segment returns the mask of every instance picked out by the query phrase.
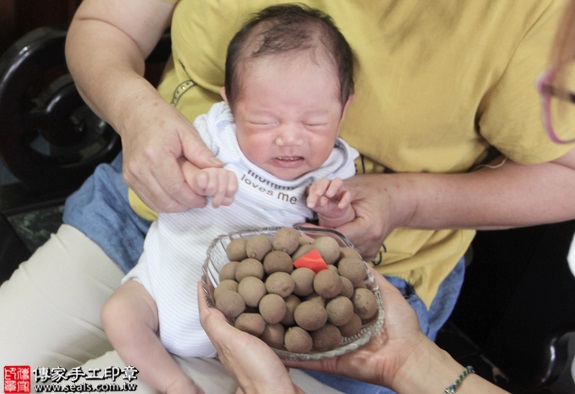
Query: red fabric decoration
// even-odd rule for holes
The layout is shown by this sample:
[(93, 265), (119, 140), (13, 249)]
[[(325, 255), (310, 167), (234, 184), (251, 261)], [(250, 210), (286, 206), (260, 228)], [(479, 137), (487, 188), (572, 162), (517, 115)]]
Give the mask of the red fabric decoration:
[(293, 264), (296, 268), (300, 268), (304, 267), (312, 270), (316, 273), (328, 268), (328, 266), (317, 249), (313, 249), (313, 250), (309, 252), (295, 260)]

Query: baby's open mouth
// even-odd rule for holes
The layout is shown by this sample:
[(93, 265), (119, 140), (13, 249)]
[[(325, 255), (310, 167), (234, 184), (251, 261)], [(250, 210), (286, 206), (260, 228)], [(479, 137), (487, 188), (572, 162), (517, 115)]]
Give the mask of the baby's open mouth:
[(304, 162), (304, 158), (301, 156), (276, 156), (273, 160), (276, 166), (283, 168), (297, 168)]

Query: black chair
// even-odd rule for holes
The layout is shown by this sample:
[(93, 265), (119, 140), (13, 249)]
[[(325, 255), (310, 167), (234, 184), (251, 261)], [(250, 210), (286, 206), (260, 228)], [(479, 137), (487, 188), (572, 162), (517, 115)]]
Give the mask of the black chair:
[(575, 334), (575, 279), (568, 266), (567, 257), (575, 232), (575, 220), (560, 223), (508, 230), (478, 232), (473, 244), (474, 255), (473, 260), (467, 271), (461, 295), (450, 320), (480, 347), (484, 355), (500, 369), (517, 388), (514, 392), (540, 392), (551, 393), (559, 377), (569, 376), (570, 356), (568, 346), (569, 335)]
[(59, 191), (76, 187), (87, 177), (98, 163), (110, 160), (119, 152), (120, 144), (119, 137), (108, 125), (93, 114), (83, 102), (65, 66), (64, 49), (66, 30), (55, 28), (40, 28), (29, 33), (11, 47), (0, 60), (0, 152), (5, 163), (13, 174), (32, 189), (46, 191)]
[[(65, 198), (85, 180), (99, 163), (110, 161), (118, 154), (121, 148), (120, 138), (111, 127), (93, 113), (82, 100), (67, 69), (64, 54), (64, 47), (67, 30), (62, 27), (42, 27), (30, 32), (12, 45), (0, 58), (0, 158), (11, 173), (17, 178), (18, 182), (0, 187), (0, 282), (7, 278), (19, 263), (27, 258), (39, 244), (43, 243), (49, 234), (57, 228), (61, 220), (61, 206)], [(170, 34), (165, 34), (147, 61), (147, 78), (154, 83), (158, 80), (160, 71), (171, 52)]]

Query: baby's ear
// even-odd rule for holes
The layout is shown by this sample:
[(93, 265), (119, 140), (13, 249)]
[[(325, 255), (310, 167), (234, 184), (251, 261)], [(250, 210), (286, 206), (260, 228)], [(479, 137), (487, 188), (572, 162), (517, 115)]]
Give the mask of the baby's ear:
[(342, 115), (342, 119), (344, 118), (348, 108), (351, 104), (352, 103), (354, 98), (354, 94), (350, 94), (343, 108)]
[(345, 110), (347, 110), (347, 106), (348, 108), (349, 106), (353, 102), (354, 96), (353, 92), (352, 94), (350, 94), (345, 104), (344, 109)]
[(229, 104), (226, 93), (225, 87), (221, 87), (220, 92), (220, 94), (224, 101), (229, 105)]

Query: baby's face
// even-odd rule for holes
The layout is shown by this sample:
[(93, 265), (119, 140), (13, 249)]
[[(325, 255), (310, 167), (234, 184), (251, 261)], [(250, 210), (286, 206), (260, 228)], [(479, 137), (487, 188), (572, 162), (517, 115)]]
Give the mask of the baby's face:
[(317, 65), (306, 52), (275, 56), (267, 56), (250, 62), (246, 68), (238, 73), (240, 79), (238, 95), (233, 110), (237, 128), (237, 134), (240, 147), (249, 160), (261, 168), (281, 179), (288, 180), (294, 179), (321, 166), (329, 156), (334, 146), (345, 110), (339, 98), (339, 83), (335, 68), (324, 61)]

